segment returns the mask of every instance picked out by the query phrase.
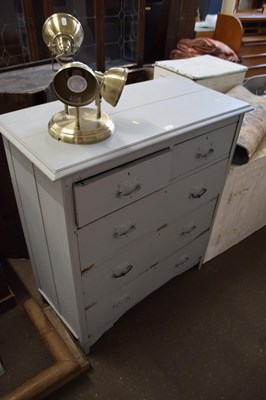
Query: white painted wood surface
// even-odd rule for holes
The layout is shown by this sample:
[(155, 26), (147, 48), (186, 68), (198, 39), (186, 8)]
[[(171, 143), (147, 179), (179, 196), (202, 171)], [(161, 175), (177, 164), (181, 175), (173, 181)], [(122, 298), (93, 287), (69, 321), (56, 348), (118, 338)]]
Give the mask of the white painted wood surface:
[(237, 115), (240, 111), (245, 112), (248, 108), (246, 103), (205, 88), (190, 81), (181, 83), (173, 78), (168, 78), (164, 80), (149, 81), (132, 85), (126, 86), (118, 106), (114, 109), (103, 102), (103, 111), (110, 112), (115, 124), (115, 134), (103, 142), (88, 146), (80, 145), (73, 145), (55, 140), (48, 135), (48, 122), (52, 115), (64, 108), (61, 102), (54, 102), (1, 115), (0, 121), (1, 133), (35, 164), (41, 170), (52, 180), (56, 180), (73, 173), (111, 160), (136, 150), (149, 147), (155, 143), (162, 143), (166, 138), (177, 137), (190, 129), (217, 120), (222, 120), (225, 115)]
[[(182, 273), (191, 267), (199, 261), (201, 257), (201, 251), (206, 245), (208, 238), (208, 233), (199, 237), (189, 245), (165, 259), (160, 263), (155, 265), (144, 273), (139, 278), (133, 280), (128, 284), (108, 295), (100, 302), (95, 307), (91, 307), (86, 310), (86, 316), (88, 327), (88, 331), (91, 337), (93, 343), (108, 329), (128, 310), (149, 294), (160, 287), (170, 279)], [(98, 327), (92, 331), (91, 327)], [(103, 325), (103, 320), (106, 323)]]
[(186, 141), (174, 147), (173, 168), (172, 172), (173, 176), (178, 176), (183, 174), (184, 172), (199, 168), (207, 164), (208, 162), (216, 160), (220, 158), (224, 158), (230, 151), (233, 141), (236, 128), (236, 123), (204, 134), (191, 141)]
[(211, 55), (204, 55), (195, 57), (177, 60), (171, 60), (155, 61), (154, 76), (155, 79), (173, 76), (180, 80), (188, 79), (196, 82), (202, 85), (223, 93), (225, 93), (235, 86), (243, 83), (245, 74), (247, 70), (247, 67), (243, 65), (218, 58)]
[[(177, 184), (169, 185), (166, 190), (163, 189), (143, 199), (106, 216), (106, 217), (88, 225), (78, 231), (78, 237), (81, 269), (87, 268), (89, 265), (96, 264), (101, 260), (110, 255), (110, 252), (115, 253), (140, 238), (179, 218), (186, 214), (190, 213), (204, 204), (215, 198), (222, 188), (221, 183), (225, 174), (226, 164), (224, 161), (213, 166), (211, 170), (203, 170), (191, 176), (184, 181), (177, 182)], [(200, 192), (204, 188), (204, 194), (200, 197), (192, 197), (191, 194)]]
[(76, 216), (78, 226), (81, 227), (99, 218), (150, 194), (160, 189), (168, 184), (171, 164), (171, 152), (167, 151), (160, 154), (157, 153), (151, 157), (146, 157), (140, 161), (132, 162), (127, 165), (89, 179), (83, 180), (74, 185), (74, 192)]
[[(190, 82), (181, 83), (174, 79), (165, 79), (161, 81), (151, 81), (126, 87), (118, 107), (113, 110), (104, 103), (105, 111), (111, 112), (116, 126), (115, 134), (106, 140), (94, 145), (72, 145), (58, 142), (47, 134), (47, 124), (51, 116), (63, 107), (59, 102), (51, 103), (0, 116), (0, 130), (4, 134), (9, 164), (21, 217), (40, 291), (77, 338), (85, 352), (89, 351), (91, 345), (128, 309), (174, 276), (197, 264), (201, 264), (205, 253), (215, 210), (221, 193), (243, 115), (250, 107), (245, 103)], [(126, 198), (125, 202), (116, 201), (117, 189)], [(203, 148), (204, 153), (198, 163), (199, 151)], [(214, 152), (203, 146), (207, 143)], [(144, 187), (142, 194), (138, 186)]]
[(13, 146), (8, 143), (5, 145), (9, 147), (9, 166), (21, 219), (22, 219), (24, 233), (35, 274), (38, 283), (38, 287), (46, 293), (54, 307), (58, 309), (59, 305), (55, 289), (55, 284), (53, 276), (53, 271), (48, 250), (46, 233), (44, 228), (41, 210), (39, 204), (39, 200), (34, 173), (34, 166)]
[(214, 257), (225, 251), (259, 229), (266, 225), (266, 136), (260, 144), (256, 152), (247, 164), (240, 166), (231, 166), (228, 174), (219, 206), (213, 227), (204, 262), (208, 261)]
[[(140, 238), (128, 246), (124, 247), (121, 251), (114, 254), (109, 254), (109, 257), (105, 258), (97, 264), (88, 264), (89, 268), (83, 272), (82, 277), (85, 307), (88, 307), (95, 302), (109, 293), (114, 291), (125, 285), (143, 273), (190, 243), (207, 231), (209, 228), (216, 203), (216, 201), (212, 201), (188, 215), (177, 220), (173, 220), (161, 227), (159, 231), (155, 230), (149, 234)], [(90, 258), (89, 251), (86, 257)]]

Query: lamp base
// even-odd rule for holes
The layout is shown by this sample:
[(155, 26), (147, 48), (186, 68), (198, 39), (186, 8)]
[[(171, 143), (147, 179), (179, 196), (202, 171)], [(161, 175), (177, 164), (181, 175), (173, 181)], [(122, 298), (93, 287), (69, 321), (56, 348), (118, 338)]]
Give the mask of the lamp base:
[(90, 144), (99, 142), (106, 139), (114, 133), (114, 124), (111, 118), (104, 112), (101, 113), (101, 118), (97, 118), (97, 112), (95, 109), (85, 108), (79, 108), (79, 118), (76, 117), (76, 108), (71, 108), (68, 112), (62, 111), (54, 115), (49, 122), (48, 126), (50, 135), (57, 140), (73, 144)]

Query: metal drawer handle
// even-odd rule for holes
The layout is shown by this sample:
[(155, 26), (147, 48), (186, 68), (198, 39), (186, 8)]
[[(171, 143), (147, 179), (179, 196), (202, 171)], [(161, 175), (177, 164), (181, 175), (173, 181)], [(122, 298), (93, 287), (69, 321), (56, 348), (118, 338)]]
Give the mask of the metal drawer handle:
[(201, 188), (195, 189), (194, 192), (192, 192), (190, 196), (195, 199), (197, 198), (201, 198), (207, 191), (207, 189), (203, 187)]
[(175, 265), (175, 267), (179, 267), (182, 266), (188, 262), (190, 258), (189, 257), (188, 255), (184, 255), (180, 257), (178, 261)]
[(196, 229), (196, 227), (195, 223), (191, 223), (183, 227), (181, 234), (183, 236), (190, 234)]
[(130, 296), (128, 294), (124, 294), (124, 295), (120, 297), (115, 300), (114, 300), (113, 304), (113, 308), (116, 308), (123, 304), (125, 302), (129, 300), (130, 300)]
[(208, 159), (214, 152), (214, 148), (213, 150), (212, 145), (210, 145), (207, 149), (204, 145), (201, 149), (199, 148), (198, 150), (197, 157), (201, 159), (203, 159), (201, 158)]
[(116, 195), (117, 197), (121, 198), (125, 198), (133, 196), (133, 195), (141, 189), (141, 185), (139, 181), (139, 178), (135, 178), (130, 181), (122, 183), (118, 185), (118, 189)]
[(133, 266), (127, 263), (117, 267), (114, 271), (112, 275), (112, 278), (119, 278), (124, 276), (132, 270)]
[(131, 220), (126, 223), (120, 225), (116, 227), (115, 227), (113, 236), (115, 237), (113, 238), (120, 238), (127, 235), (128, 234), (136, 229), (136, 224)]

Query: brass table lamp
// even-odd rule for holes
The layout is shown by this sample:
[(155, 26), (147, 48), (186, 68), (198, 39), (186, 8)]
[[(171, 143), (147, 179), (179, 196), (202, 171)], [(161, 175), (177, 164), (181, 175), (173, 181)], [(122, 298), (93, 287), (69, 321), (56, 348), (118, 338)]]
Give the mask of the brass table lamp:
[[(65, 56), (73, 55), (81, 45), (83, 38), (83, 30), (80, 24), (75, 18), (68, 14), (61, 13), (53, 15), (47, 19), (43, 27), (43, 38), (49, 49), (56, 55), (58, 60), (62, 66), (56, 74), (53, 80), (53, 87), (57, 98), (65, 104), (64, 110), (54, 115), (49, 122), (48, 126), (50, 135), (54, 138), (68, 143), (79, 144), (95, 143), (103, 140), (109, 137), (114, 131), (114, 124), (111, 118), (106, 113), (101, 111), (101, 100), (102, 98), (114, 107), (117, 105), (127, 79), (127, 68), (112, 68), (104, 73), (93, 70), (85, 64), (77, 61), (74, 61), (63, 64), (61, 58)], [(97, 108), (91, 108), (83, 107), (94, 101)]]

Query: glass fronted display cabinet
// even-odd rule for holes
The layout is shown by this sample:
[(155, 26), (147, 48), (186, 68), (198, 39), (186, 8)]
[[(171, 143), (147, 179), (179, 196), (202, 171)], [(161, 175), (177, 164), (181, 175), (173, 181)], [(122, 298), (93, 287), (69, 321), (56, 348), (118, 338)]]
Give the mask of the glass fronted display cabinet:
[[(139, 0), (46, 0), (39, 1), (29, 0), (15, 0), (7, 5), (0, 5), (1, 21), (0, 19), (1, 36), (0, 49), (2, 50), (0, 60), (0, 68), (46, 59), (51, 57), (42, 39), (42, 27), (45, 20), (54, 13), (68, 13), (76, 17), (81, 23), (85, 34), (82, 46), (77, 55), (78, 59), (94, 68), (104, 70), (113, 66), (131, 64), (140, 66), (145, 62), (152, 62), (157, 58), (158, 44), (165, 37), (167, 23), (166, 22), (170, 0), (155, 0), (151, 1)], [(163, 38), (162, 25), (165, 26)]]
[(193, 0), (188, 3), (183, 0), (51, 0), (15, 0), (11, 2), (0, 2), (0, 69), (14, 65), (50, 59), (51, 55), (42, 39), (42, 27), (46, 19), (54, 13), (69, 13), (75, 17), (81, 22), (85, 35), (83, 43), (77, 55), (78, 59), (94, 68), (103, 71), (110, 67), (118, 65), (130, 65), (136, 67), (141, 67), (145, 64), (152, 63), (156, 60), (169, 58), (169, 52), (175, 45), (177, 40), (183, 37), (193, 37), (197, 6), (197, 0)]

